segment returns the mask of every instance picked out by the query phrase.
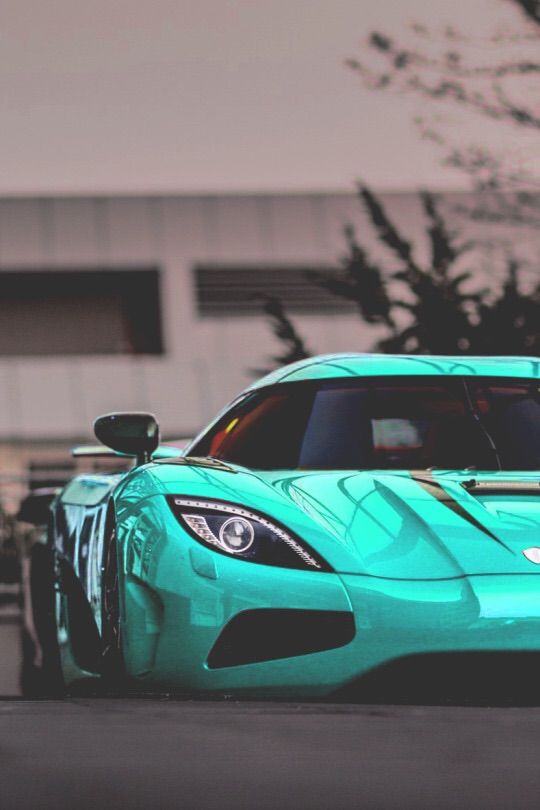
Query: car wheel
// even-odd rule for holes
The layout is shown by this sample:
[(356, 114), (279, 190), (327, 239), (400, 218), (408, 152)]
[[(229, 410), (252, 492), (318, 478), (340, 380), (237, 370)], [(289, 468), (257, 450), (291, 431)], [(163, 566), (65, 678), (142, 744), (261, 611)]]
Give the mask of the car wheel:
[(41, 543), (35, 543), (30, 552), (28, 584), (25, 597), (31, 601), (27, 613), (32, 627), (24, 627), (22, 634), (22, 649), (21, 690), (24, 697), (61, 697), (65, 695), (65, 687), (61, 665), (60, 652), (58, 642), (55, 603), (55, 587), (54, 554), (50, 547)]

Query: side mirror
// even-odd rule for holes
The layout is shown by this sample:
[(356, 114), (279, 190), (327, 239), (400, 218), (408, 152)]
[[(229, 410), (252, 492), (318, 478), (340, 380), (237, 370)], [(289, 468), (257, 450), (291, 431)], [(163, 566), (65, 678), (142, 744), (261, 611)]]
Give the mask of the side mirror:
[(40, 488), (29, 493), (21, 502), (16, 517), (17, 520), (31, 524), (35, 526), (47, 526), (50, 515), (50, 506), (56, 495), (60, 492), (60, 488)]
[(94, 431), (98, 440), (108, 447), (121, 454), (136, 457), (138, 464), (150, 461), (152, 454), (159, 444), (159, 426), (154, 416), (148, 413), (138, 413), (120, 412), (107, 414), (97, 418), (94, 423)]

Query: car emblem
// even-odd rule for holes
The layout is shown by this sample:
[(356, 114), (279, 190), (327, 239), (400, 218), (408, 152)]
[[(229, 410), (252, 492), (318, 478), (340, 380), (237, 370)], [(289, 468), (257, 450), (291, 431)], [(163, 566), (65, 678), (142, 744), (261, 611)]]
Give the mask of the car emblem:
[(532, 547), (524, 550), (523, 551), (524, 556), (533, 563), (540, 564), (540, 547)]

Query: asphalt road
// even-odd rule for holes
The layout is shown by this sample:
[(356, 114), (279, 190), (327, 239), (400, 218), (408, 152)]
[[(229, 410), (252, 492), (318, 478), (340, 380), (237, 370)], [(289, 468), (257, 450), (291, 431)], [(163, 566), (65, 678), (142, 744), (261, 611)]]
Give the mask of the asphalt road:
[(165, 808), (233, 810), (318, 809), (380, 808), (519, 808), (538, 807), (540, 792), (540, 709), (333, 705), (102, 699), (95, 698), (48, 702), (0, 701), (0, 804), (2, 808), (49, 808), (77, 810), (105, 808)]
[(25, 701), (18, 699), (19, 631), (17, 611), (0, 611), (0, 717), (0, 810), (83, 810), (153, 808), (192, 810), (308, 810), (389, 809), (537, 808), (540, 803), (540, 708), (488, 708), (449, 706), (409, 706), (188, 701), (154, 698), (105, 699), (81, 698), (58, 701)]

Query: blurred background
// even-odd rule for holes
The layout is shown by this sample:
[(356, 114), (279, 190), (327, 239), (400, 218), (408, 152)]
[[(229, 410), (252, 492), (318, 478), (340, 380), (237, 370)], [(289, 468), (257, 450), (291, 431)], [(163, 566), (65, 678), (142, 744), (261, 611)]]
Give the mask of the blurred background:
[[(344, 351), (388, 351), (450, 354), (540, 354), (540, 94), (540, 6), (537, 0), (470, 0), (460, 5), (442, 0), (405, 0), (376, 4), (363, 0), (95, 0), (89, 4), (74, 0), (4, 0), (0, 14), (0, 469), (0, 636), (17, 636), (21, 551), (31, 539), (27, 528), (13, 517), (28, 490), (61, 485), (75, 470), (69, 447), (92, 439), (92, 420), (111, 410), (152, 410), (159, 418), (165, 439), (180, 441), (191, 436), (258, 373), (311, 354)], [(0, 691), (16, 690), (16, 669), (4, 655), (4, 687)]]

